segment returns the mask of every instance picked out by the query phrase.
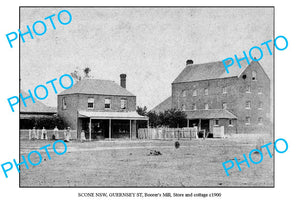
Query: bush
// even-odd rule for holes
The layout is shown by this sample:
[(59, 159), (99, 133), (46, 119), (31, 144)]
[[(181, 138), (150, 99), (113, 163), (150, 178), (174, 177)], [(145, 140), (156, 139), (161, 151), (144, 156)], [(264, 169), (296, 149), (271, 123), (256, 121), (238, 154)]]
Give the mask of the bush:
[[(62, 117), (58, 116), (54, 116), (50, 117), (40, 118), (35, 118), (33, 117), (29, 119), (26, 120), (26, 122), (19, 121), (24, 125), (21, 124), (20, 127), (22, 129), (31, 129), (34, 127), (36, 127), (36, 129), (42, 129), (44, 126), (46, 130), (47, 129), (54, 129), (56, 125), (58, 129), (63, 129), (67, 127), (68, 125), (68, 124)], [(25, 123), (27, 124), (25, 126), (24, 124)]]
[(186, 123), (186, 115), (183, 111), (175, 109), (168, 109), (170, 110), (166, 110), (163, 112), (158, 113), (150, 111), (146, 114), (149, 118), (149, 122), (151, 127), (155, 127), (164, 126), (172, 128), (178, 128), (176, 127), (182, 128), (180, 127), (185, 127)]

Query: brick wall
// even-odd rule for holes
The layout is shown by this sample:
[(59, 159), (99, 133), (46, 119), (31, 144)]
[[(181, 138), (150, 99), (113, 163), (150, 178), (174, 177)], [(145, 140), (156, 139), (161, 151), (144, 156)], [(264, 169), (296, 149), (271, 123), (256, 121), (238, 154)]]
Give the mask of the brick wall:
[[(135, 111), (136, 109), (136, 97), (134, 96), (117, 96), (97, 95), (93, 95), (82, 94), (78, 95), (78, 110), (97, 111), (116, 111), (120, 112), (125, 111)], [(88, 109), (88, 98), (94, 98), (94, 109)], [(105, 98), (110, 98), (111, 100), (111, 109), (105, 109)], [(126, 109), (121, 109), (121, 99), (123, 99), (123, 98), (127, 100), (127, 105)]]
[[(191, 82), (178, 83), (172, 84), (172, 108), (181, 108), (183, 103), (185, 106), (185, 110), (193, 110), (193, 104), (196, 104), (197, 109), (204, 109), (206, 102), (209, 106), (209, 109), (222, 109), (222, 104), (227, 103), (227, 110), (231, 112), (238, 117), (237, 122), (237, 130), (231, 130), (232, 128), (225, 129), (225, 132), (232, 132), (237, 131), (237, 133), (242, 133), (263, 132), (270, 131), (271, 127), (271, 122), (270, 109), (271, 105), (270, 88), (270, 80), (258, 63), (251, 63), (239, 77), (234, 77)], [(256, 80), (252, 81), (252, 72), (254, 69), (257, 73)], [(251, 109), (246, 109), (246, 101), (250, 101)], [(258, 118), (263, 117), (263, 125), (259, 125)], [(246, 117), (250, 117), (250, 125), (246, 125)], [(248, 85), (250, 86), (250, 93), (245, 93)], [(264, 103), (262, 109), (258, 109), (260, 102)], [(197, 95), (193, 97), (193, 91), (197, 90)], [(226, 93), (223, 95), (223, 87), (226, 87)], [(259, 95), (259, 87), (262, 87), (262, 93)], [(208, 88), (208, 95), (205, 95), (205, 88)], [(184, 89), (186, 92), (186, 98), (182, 94)], [(225, 120), (224, 124), (229, 122)], [(246, 78), (242, 77), (246, 74)]]
[[(77, 129), (77, 115), (78, 103), (79, 95), (77, 94), (71, 94), (69, 95), (58, 95), (57, 98), (58, 96), (57, 102), (58, 100), (57, 107), (58, 115), (65, 119), (72, 130)], [(63, 110), (62, 105), (62, 99), (64, 96), (66, 103), (67, 107), (66, 110)]]
[[(70, 94), (68, 95), (58, 95), (58, 114), (66, 120), (71, 128), (71, 129), (75, 129), (82, 130), (79, 128), (80, 124), (77, 118), (77, 110), (96, 111), (136, 111), (136, 96), (114, 96), (98, 95), (76, 94)], [(105, 98), (111, 98), (111, 109), (105, 109), (104, 102), (105, 104)], [(88, 98), (94, 98), (94, 109), (88, 109)], [(127, 105), (126, 109), (121, 109), (121, 99), (124, 98), (127, 100)], [(63, 110), (62, 105), (62, 100), (64, 97), (67, 105), (67, 109)]]

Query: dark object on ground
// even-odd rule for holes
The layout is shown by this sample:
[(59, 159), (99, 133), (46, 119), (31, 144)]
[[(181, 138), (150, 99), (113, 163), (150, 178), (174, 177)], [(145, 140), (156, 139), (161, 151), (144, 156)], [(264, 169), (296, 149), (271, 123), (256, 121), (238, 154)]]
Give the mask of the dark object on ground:
[(149, 152), (148, 156), (153, 156), (162, 155), (160, 151), (154, 150), (150, 150), (150, 154)]
[(180, 146), (180, 144), (177, 140), (175, 143), (175, 147), (177, 150)]

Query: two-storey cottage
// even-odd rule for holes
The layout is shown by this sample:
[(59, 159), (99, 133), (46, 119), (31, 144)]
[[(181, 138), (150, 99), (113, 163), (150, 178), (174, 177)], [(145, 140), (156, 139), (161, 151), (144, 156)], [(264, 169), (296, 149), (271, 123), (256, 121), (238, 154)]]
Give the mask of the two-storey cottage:
[[(200, 129), (204, 129), (209, 132), (213, 132), (214, 127), (224, 126), (225, 134), (242, 133), (256, 133), (260, 132), (269, 133), (271, 129), (270, 106), (270, 80), (261, 65), (257, 61), (252, 61), (249, 66), (245, 60), (241, 61), (241, 68), (236, 64), (230, 68), (230, 72), (227, 74), (222, 61), (202, 64), (193, 64), (193, 60), (187, 60), (185, 68), (173, 82), (172, 87), (171, 106), (168, 108), (173, 108), (182, 109), (187, 115), (187, 125), (192, 126), (197, 125)], [(158, 108), (167, 108), (161, 106)]]
[(96, 79), (85, 79), (78, 82), (71, 88), (62, 92), (58, 96), (58, 106), (57, 110), (59, 115), (67, 121), (72, 129), (77, 129), (77, 136), (79, 137), (82, 130), (84, 130), (86, 134), (86, 138), (92, 139), (115, 138), (125, 137), (130, 138), (135, 138), (137, 130), (137, 121), (144, 120), (148, 120), (148, 118), (138, 115), (136, 111), (136, 96), (129, 92), (126, 88), (126, 74), (120, 74), (120, 86), (113, 81)]

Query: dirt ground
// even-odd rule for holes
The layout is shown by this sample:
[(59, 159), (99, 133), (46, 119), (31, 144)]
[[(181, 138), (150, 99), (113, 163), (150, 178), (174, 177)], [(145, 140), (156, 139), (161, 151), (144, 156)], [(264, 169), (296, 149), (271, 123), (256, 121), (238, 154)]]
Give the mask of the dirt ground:
[[(248, 157), (250, 151), (256, 147), (257, 139), (213, 139), (185, 141), (180, 141), (180, 147), (175, 150), (174, 141), (143, 141), (139, 140), (125, 141), (107, 141), (89, 142), (81, 143), (77, 141), (67, 143), (67, 152), (62, 155), (57, 155), (53, 152), (52, 145), (54, 141), (25, 141), (23, 139), (20, 143), (20, 155), (24, 155), (26, 159), (29, 152), (36, 150), (47, 144), (52, 144), (48, 149), (51, 159), (49, 160), (44, 150), (40, 151), (43, 158), (42, 162), (36, 166), (29, 165), (29, 170), (21, 164), (20, 183), (20, 187), (227, 187), (231, 186), (236, 187), (273, 187), (273, 158), (271, 159), (265, 149), (263, 149), (263, 161), (259, 164), (252, 164), (249, 160), (250, 168), (247, 167), (246, 163), (241, 164), (242, 171), (239, 171), (236, 165), (229, 172), (230, 176), (226, 176), (222, 163), (235, 157), (241, 162), (243, 159), (243, 152)], [(153, 156), (149, 155), (151, 150), (158, 150), (162, 155)], [(35, 163), (40, 160), (35, 153), (29, 158)], [(58, 152), (62, 152), (63, 148), (62, 144), (57, 144), (57, 148)], [(259, 161), (259, 154), (253, 154), (253, 160)], [(269, 143), (272, 140), (265, 140), (262, 145)], [(273, 153), (273, 146), (269, 146), (272, 153)]]

